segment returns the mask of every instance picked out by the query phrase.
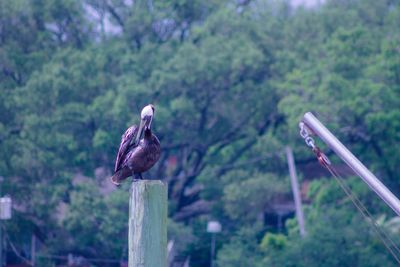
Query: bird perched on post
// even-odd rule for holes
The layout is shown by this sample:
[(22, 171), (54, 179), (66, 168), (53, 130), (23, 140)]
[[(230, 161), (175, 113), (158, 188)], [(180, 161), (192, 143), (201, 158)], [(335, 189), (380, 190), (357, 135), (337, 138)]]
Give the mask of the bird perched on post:
[(151, 126), (155, 111), (154, 106), (150, 104), (144, 107), (141, 112), (141, 118), (139, 127), (133, 125), (127, 129), (122, 136), (120, 145), (115, 164), (114, 174), (111, 178), (111, 181), (116, 185), (120, 185), (123, 180), (132, 175), (136, 179), (143, 179), (142, 173), (148, 170), (159, 160), (161, 152), (160, 142), (156, 136), (151, 132)]

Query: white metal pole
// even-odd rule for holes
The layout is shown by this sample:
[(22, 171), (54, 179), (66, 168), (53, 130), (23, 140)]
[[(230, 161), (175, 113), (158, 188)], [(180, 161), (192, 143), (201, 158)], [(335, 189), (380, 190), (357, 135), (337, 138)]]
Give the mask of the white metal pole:
[(31, 264), (32, 266), (36, 266), (36, 237), (34, 233), (32, 233), (31, 240)]
[(309, 129), (323, 140), (344, 162), (354, 170), (356, 174), (360, 176), (365, 183), (382, 199), (387, 203), (398, 216), (400, 216), (400, 202), (398, 198), (371, 172), (337, 139), (311, 112), (307, 112), (304, 116), (302, 120)]
[(300, 232), (301, 237), (304, 237), (306, 233), (305, 230), (304, 217), (302, 207), (302, 203), (300, 194), (299, 190), (299, 186), (297, 177), (295, 164), (294, 162), (294, 158), (292, 150), (288, 145), (286, 148), (286, 153), (288, 164), (292, 190), (293, 194), (296, 211), (296, 216), (298, 221)]
[(211, 233), (212, 237), (211, 244), (211, 255), (210, 266), (213, 267), (214, 267), (214, 262), (215, 246), (215, 237), (216, 233)]

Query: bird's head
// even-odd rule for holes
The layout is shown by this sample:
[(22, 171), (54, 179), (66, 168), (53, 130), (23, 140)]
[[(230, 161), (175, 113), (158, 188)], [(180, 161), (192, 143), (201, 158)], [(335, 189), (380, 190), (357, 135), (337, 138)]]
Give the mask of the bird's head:
[(143, 122), (144, 127), (147, 129), (147, 128), (151, 128), (151, 125), (154, 114), (155, 109), (153, 105), (151, 104), (149, 104), (142, 109), (141, 114), (141, 123)]
[(142, 109), (141, 114), (141, 118), (138, 132), (136, 138), (135, 143), (137, 144), (144, 130), (149, 129), (151, 129), (151, 126), (154, 115), (155, 108), (154, 107), (152, 104), (149, 104)]

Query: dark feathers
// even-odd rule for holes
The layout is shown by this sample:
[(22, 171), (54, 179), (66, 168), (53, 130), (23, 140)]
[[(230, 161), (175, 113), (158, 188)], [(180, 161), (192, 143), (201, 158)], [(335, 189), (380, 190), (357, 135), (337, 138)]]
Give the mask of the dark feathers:
[[(130, 146), (132, 149), (132, 145), (129, 144), (135, 139), (138, 132), (138, 128), (136, 125), (132, 125), (132, 126), (128, 128), (122, 136), (120, 145), (115, 164), (115, 167), (114, 172), (116, 172), (120, 169), (123, 162), (124, 162), (125, 158), (128, 153)], [(134, 143), (133, 146), (135, 145)]]

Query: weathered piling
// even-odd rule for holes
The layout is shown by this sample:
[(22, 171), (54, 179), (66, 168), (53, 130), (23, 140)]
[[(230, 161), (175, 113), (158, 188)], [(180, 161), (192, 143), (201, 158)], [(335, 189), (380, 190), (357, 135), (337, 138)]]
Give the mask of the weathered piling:
[(166, 267), (167, 263), (167, 186), (158, 180), (141, 180), (132, 183), (130, 192), (129, 211), (129, 267)]

